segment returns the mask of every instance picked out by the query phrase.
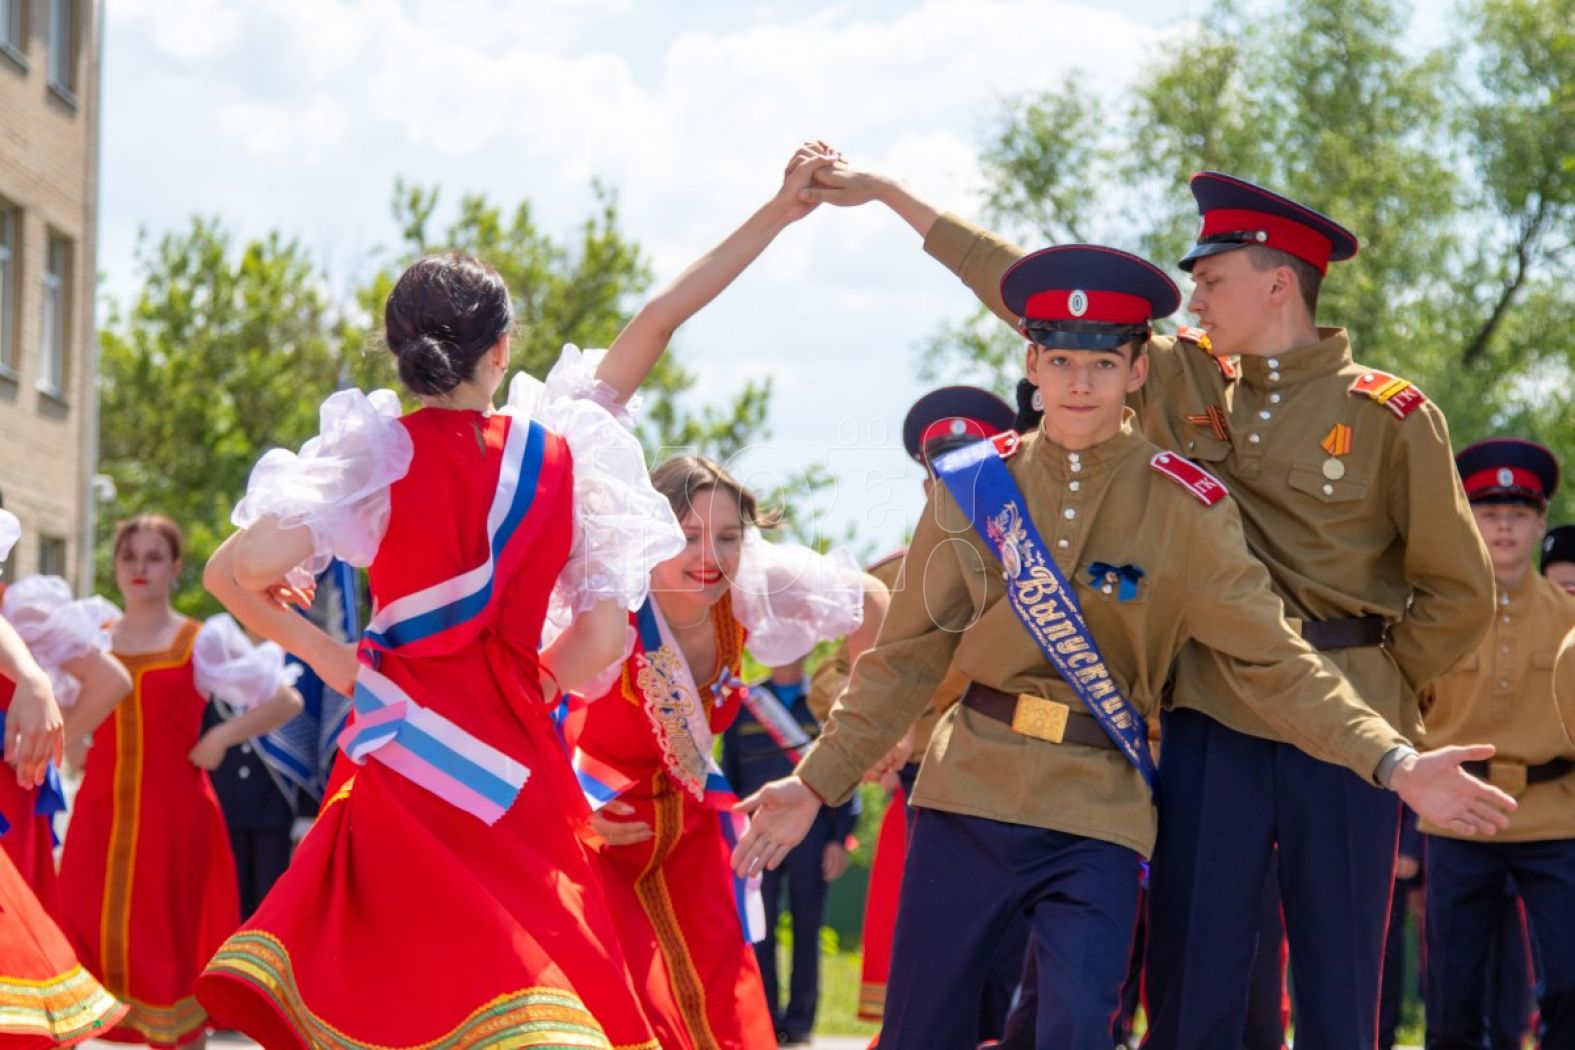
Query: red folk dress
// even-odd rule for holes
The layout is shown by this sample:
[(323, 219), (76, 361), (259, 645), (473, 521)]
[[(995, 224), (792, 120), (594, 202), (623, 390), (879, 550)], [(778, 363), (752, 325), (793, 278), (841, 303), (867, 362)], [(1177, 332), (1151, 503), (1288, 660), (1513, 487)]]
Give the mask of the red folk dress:
[[(540, 690), (537, 652), (554, 584), (562, 584), (572, 544), (581, 563), (596, 563), (596, 525), (575, 516), (578, 502), (608, 503), (628, 494), (592, 486), (594, 450), (549, 429), (535, 418), (427, 408), (394, 420), (397, 402), (348, 390), (325, 403), (322, 444), (261, 462), (235, 519), (242, 526), (266, 514), (309, 525), (326, 553), (369, 560), (374, 615), (362, 642), (354, 724), (341, 740), (340, 764), (357, 763), (302, 842), (290, 867), (250, 921), (223, 945), (199, 983), (199, 996), (217, 1018), (271, 1047), (469, 1047), (656, 1048), (634, 992), (584, 837), (588, 811)], [(393, 465), (378, 476), (329, 487), (364, 494), (348, 520), (331, 498), (316, 508), (267, 479), (271, 471), (310, 476), (332, 460), (352, 473), (379, 457)], [(597, 408), (603, 440), (632, 451), (647, 501), (634, 512), (646, 534), (661, 523), (662, 500), (646, 483), (638, 445)], [(683, 542), (668, 512), (668, 542), (653, 549), (660, 560)], [(636, 572), (650, 572), (629, 545)], [(576, 609), (595, 589), (577, 589)]]
[(120, 1027), (103, 1038), (172, 1048), (202, 1036), (207, 1016), (193, 995), (196, 978), (209, 956), (239, 923), (238, 885), (223, 816), (207, 774), (187, 757), (200, 736), (205, 697), (192, 653), (202, 627), (188, 619), (165, 651), (115, 654), (132, 676), (132, 692), (96, 731), (67, 832), (60, 873), (63, 925), (85, 967), (130, 1008)]
[[(746, 919), (744, 892), (730, 871), (731, 842), (725, 808), (733, 799), (710, 757), (710, 740), (734, 721), (746, 687), (740, 677), (745, 642), (767, 664), (785, 664), (805, 654), (816, 643), (856, 629), (862, 614), (862, 591), (848, 576), (858, 570), (850, 557), (822, 558), (804, 549), (765, 544), (753, 531), (746, 540), (739, 584), (712, 609), (720, 661), (710, 674), (692, 676), (650, 603), (630, 619), (638, 640), (615, 686), (589, 706), (577, 748), (631, 784), (617, 797), (636, 812), (616, 818), (648, 823), (655, 834), (645, 842), (599, 849), (608, 896), (646, 1010), (664, 1050), (761, 1050), (776, 1046), (776, 1037)], [(682, 726), (684, 718), (703, 708), (704, 725)]]

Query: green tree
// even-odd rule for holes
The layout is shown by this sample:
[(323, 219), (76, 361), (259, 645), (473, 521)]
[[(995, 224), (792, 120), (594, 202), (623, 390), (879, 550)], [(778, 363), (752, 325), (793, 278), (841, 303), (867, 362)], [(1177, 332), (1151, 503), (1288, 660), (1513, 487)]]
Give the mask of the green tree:
[[(1093, 237), (1162, 260), (1177, 260), (1195, 235), (1198, 218), (1185, 179), (1199, 169), (1223, 170), (1275, 188), (1336, 216), (1362, 238), (1362, 253), (1332, 269), (1319, 306), (1323, 323), (1350, 325), (1359, 358), (1417, 381), (1447, 411), (1457, 445), (1491, 433), (1511, 432), (1541, 440), (1575, 463), (1575, 327), (1575, 0), (1471, 0), (1455, 14), (1445, 45), (1428, 52), (1406, 47), (1410, 11), (1396, 0), (1305, 0), (1247, 12), (1221, 0), (1118, 100), (1102, 100), (1075, 83), (1009, 104), (982, 157), (989, 180), (985, 219), (1032, 245)], [(932, 338), (923, 368), (927, 375), (960, 375), (1006, 388), (1020, 376), (1021, 342), (981, 311)], [(1566, 494), (1554, 514), (1575, 512), (1575, 499)]]

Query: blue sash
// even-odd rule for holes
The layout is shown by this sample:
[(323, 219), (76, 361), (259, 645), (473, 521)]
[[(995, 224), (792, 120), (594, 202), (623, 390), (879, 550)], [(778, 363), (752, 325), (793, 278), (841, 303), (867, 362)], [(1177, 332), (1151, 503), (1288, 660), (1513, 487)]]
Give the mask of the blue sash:
[(1091, 715), (1142, 776), (1152, 792), (1155, 784), (1155, 770), (1143, 717), (1111, 675), (1083, 617), (1071, 586), (1047, 551), (1027, 511), (1021, 493), (992, 441), (982, 440), (937, 458), (933, 466), (969, 521), (1004, 567), (1006, 600), (1061, 678), (1073, 689)]

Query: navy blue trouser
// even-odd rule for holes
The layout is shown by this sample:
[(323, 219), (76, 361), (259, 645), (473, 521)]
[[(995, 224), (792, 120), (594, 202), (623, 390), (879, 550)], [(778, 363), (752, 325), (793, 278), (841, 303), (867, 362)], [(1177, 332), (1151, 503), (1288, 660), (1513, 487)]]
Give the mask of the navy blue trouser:
[(1485, 1016), (1488, 1034), (1487, 1050), (1521, 1050), (1534, 1011), (1533, 950), (1529, 927), (1514, 879), (1510, 876), (1505, 882), (1499, 917), (1498, 933), (1493, 940), (1486, 972), (1487, 982)]
[(979, 1043), (975, 1013), (958, 1005), (978, 1002), (1002, 937), (1027, 918), (1038, 968), (1039, 1013), (1036, 1022), (1037, 1050), (1110, 1050), (1110, 1030), (1126, 975), (1136, 919), (1141, 862), (1136, 851), (1104, 841), (1066, 833), (923, 808), (917, 816), (902, 884), (880, 1050), (972, 1050)]
[[(818, 819), (808, 836), (786, 856), (777, 869), (763, 872), (761, 886), (767, 931), (765, 939), (754, 945), (771, 1014), (777, 1030), (795, 1038), (808, 1038), (813, 1027), (818, 1004), (820, 956), (820, 932), (824, 919), (827, 885), (823, 875), (822, 860), (830, 826)], [(781, 1008), (777, 956), (777, 928), (784, 888), (787, 896), (793, 938), (787, 1008)]]
[(1260, 946), (1260, 909), (1267, 869), (1278, 845), (1279, 885), (1296, 993), (1296, 1043), (1298, 1050), (1369, 1050), (1375, 1045), (1381, 967), (1399, 829), (1400, 805), (1395, 795), (1367, 784), (1346, 769), (1313, 759), (1290, 745), (1240, 734), (1197, 712), (1182, 710), (1166, 713), (1161, 757), (1159, 835), (1151, 870), (1147, 988), (1150, 1026), (1145, 1046), (1161, 1050), (1214, 1050), (1241, 1045), (1247, 1016), (1251, 970)]
[(1393, 1050), (1405, 998), (1404, 987), (1406, 932), (1408, 909), (1407, 897), (1411, 890), (1422, 885), (1418, 877), (1409, 879), (1395, 879), (1383, 963), (1379, 1019), (1379, 1050)]
[[(1025, 919), (1011, 925), (1001, 938), (987, 976), (979, 1003), (977, 1042), (1002, 1038), (1005, 1032), (1022, 971), (1024, 958), (1028, 951), (1028, 923)], [(907, 812), (907, 829), (911, 841), (918, 809), (910, 804), (920, 766), (920, 762), (909, 762), (898, 770), (898, 777), (906, 798), (910, 800)]]
[(1428, 1050), (1478, 1050), (1485, 1041), (1487, 972), (1492, 944), (1501, 933), (1505, 878), (1513, 875), (1541, 956), (1542, 982), (1539, 1000), (1543, 1026), (1542, 1046), (1548, 1050), (1575, 1047), (1575, 840), (1505, 843), (1451, 839), (1429, 835), (1426, 850), (1427, 895), (1425, 933), (1427, 941), (1426, 1015)]

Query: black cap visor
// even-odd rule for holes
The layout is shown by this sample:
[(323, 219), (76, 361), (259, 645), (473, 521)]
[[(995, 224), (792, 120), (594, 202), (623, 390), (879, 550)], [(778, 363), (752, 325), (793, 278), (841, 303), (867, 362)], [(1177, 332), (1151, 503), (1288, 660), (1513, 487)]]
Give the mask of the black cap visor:
[(1190, 273), (1197, 259), (1227, 252), (1261, 243), (1254, 233), (1247, 232), (1216, 234), (1198, 242), (1178, 263), (1179, 268)]
[(1117, 351), (1130, 342), (1143, 343), (1151, 334), (1151, 327), (1145, 324), (1131, 325), (1078, 321), (1034, 321), (1024, 320), (1021, 330), (1027, 338), (1041, 347), (1049, 349), (1104, 351)]

